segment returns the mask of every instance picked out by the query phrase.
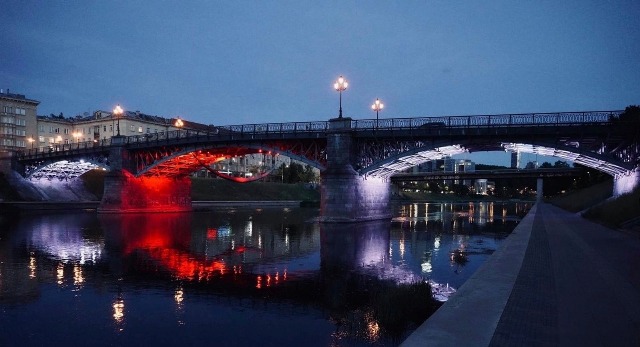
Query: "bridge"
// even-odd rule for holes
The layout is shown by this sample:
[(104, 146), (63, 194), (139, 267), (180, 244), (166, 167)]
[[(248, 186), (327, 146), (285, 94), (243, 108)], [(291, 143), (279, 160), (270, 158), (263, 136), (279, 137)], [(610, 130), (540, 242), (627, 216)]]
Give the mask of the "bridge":
[(543, 113), (355, 120), (350, 118), (336, 118), (328, 121), (252, 124), (210, 127), (207, 131), (180, 130), (141, 136), (115, 136), (105, 141), (57, 145), (46, 151), (26, 150), (11, 157), (11, 165), (3, 165), (19, 172), (26, 178), (57, 178), (72, 179), (89, 169), (101, 167), (108, 171), (100, 212), (190, 210), (190, 173), (204, 169), (212, 171), (211, 165), (221, 160), (243, 155), (261, 153), (267, 156), (283, 155), (321, 169), (321, 207), (323, 220), (331, 222), (342, 222), (388, 218), (389, 177), (424, 162), (466, 152), (502, 150), (509, 152), (534, 153), (569, 160), (604, 172), (614, 177), (614, 194), (621, 194), (632, 190), (639, 183), (640, 121), (620, 119), (621, 111), (597, 111), (592, 112)]
[(535, 169), (511, 169), (489, 170), (478, 170), (470, 172), (429, 172), (407, 173), (398, 173), (391, 177), (392, 182), (420, 181), (443, 180), (487, 179), (504, 178), (532, 178), (555, 177), (565, 177), (578, 176), (584, 171), (579, 168), (539, 168)]

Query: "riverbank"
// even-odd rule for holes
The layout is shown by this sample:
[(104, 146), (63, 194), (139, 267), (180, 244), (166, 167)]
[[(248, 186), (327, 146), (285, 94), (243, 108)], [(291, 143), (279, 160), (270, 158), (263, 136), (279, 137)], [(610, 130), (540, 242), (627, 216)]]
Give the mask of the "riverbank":
[(525, 345), (607, 345), (611, 344), (637, 346), (640, 341), (640, 277), (635, 268), (640, 246), (639, 240), (624, 233), (618, 233), (549, 204), (541, 203), (535, 206), (516, 228), (499, 250), (459, 289), (457, 293), (407, 339), (401, 346), (442, 346), (463, 345), (502, 346)]
[(609, 181), (586, 188), (559, 196), (546, 199), (546, 201), (567, 211), (577, 213), (585, 218), (613, 229), (631, 230), (640, 236), (640, 188), (635, 189), (633, 192), (616, 197), (611, 197), (611, 193), (613, 188), (613, 183)]

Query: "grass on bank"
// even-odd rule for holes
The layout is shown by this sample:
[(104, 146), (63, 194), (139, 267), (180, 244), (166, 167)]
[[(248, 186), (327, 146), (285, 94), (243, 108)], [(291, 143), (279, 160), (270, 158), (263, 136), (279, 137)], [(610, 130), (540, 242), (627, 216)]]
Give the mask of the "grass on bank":
[[(312, 201), (320, 201), (320, 196), (319, 189), (303, 184), (287, 184), (272, 182), (263, 182), (259, 181), (244, 183), (237, 183), (222, 179), (206, 178), (192, 178), (191, 196), (193, 201), (278, 201), (289, 200)], [(81, 176), (87, 190), (95, 195), (99, 200), (102, 197), (104, 184), (104, 172), (97, 170), (93, 171)]]
[(636, 188), (632, 193), (622, 195), (614, 199), (609, 200), (601, 204), (594, 206), (583, 213), (584, 217), (601, 223), (613, 228), (618, 228), (625, 227), (625, 222), (627, 222), (640, 217), (640, 188)]
[(547, 201), (559, 207), (571, 212), (578, 212), (583, 211), (582, 216), (593, 221), (607, 226), (611, 228), (624, 228), (627, 222), (640, 217), (640, 188), (636, 188), (633, 192), (614, 198), (610, 198), (613, 188), (613, 181), (607, 181), (593, 186), (548, 199)]
[(272, 182), (262, 182), (258, 181), (245, 183), (237, 183), (222, 179), (192, 178), (192, 200), (197, 201), (255, 201), (259, 200), (270, 201), (291, 200), (316, 201), (320, 201), (320, 193), (318, 188), (314, 188), (304, 184), (287, 184)]
[(548, 198), (547, 201), (559, 207), (568, 211), (577, 213), (608, 199), (612, 195), (613, 189), (613, 180), (609, 180), (583, 189), (569, 192), (565, 194)]

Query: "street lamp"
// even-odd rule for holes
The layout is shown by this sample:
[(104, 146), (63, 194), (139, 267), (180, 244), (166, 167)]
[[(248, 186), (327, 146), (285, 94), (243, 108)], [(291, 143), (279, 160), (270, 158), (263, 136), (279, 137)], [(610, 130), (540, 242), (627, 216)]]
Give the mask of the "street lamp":
[(384, 105), (377, 97), (375, 101), (372, 105), (372, 110), (376, 112), (376, 128), (378, 128), (379, 112), (380, 111), (384, 108)]
[(28, 141), (31, 145), (31, 149), (33, 149), (34, 144), (33, 146), (35, 139), (32, 137), (30, 137), (27, 139)]
[(79, 138), (81, 137), (81, 133), (77, 131), (76, 132), (72, 132), (74, 133), (72, 134), (76, 141), (77, 142), (79, 143)]
[(174, 122), (174, 126), (178, 128), (177, 135), (178, 138), (181, 137), (180, 130), (184, 125), (184, 122), (182, 121), (180, 117), (177, 117), (176, 121)]
[(116, 117), (117, 121), (117, 136), (120, 136), (119, 120), (124, 111), (123, 110), (119, 104), (114, 108), (113, 113)]
[(339, 92), (340, 98), (339, 114), (339, 118), (342, 118), (341, 96), (342, 92), (342, 91), (346, 90), (348, 86), (348, 82), (347, 81), (343, 76), (339, 76), (338, 80), (334, 83), (334, 89)]

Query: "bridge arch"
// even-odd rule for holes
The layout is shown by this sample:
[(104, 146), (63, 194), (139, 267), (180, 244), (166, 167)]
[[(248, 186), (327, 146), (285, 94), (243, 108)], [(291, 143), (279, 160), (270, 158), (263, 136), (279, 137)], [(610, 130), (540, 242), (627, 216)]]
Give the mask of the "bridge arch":
[(81, 176), (88, 171), (95, 169), (110, 170), (109, 163), (105, 160), (85, 159), (76, 159), (74, 160), (63, 160), (39, 163), (39, 165), (33, 165), (25, 168), (25, 178), (29, 180), (40, 180), (44, 178), (48, 180), (58, 179), (59, 180), (71, 180)]
[(407, 145), (405, 150), (396, 152), (386, 157), (372, 161), (369, 165), (359, 168), (358, 172), (362, 175), (376, 177), (387, 178), (396, 173), (431, 160), (441, 159), (444, 157), (469, 152), (467, 153), (501, 150), (509, 152), (519, 152), (545, 155), (568, 160), (606, 173), (616, 178), (632, 174), (635, 169), (634, 165), (602, 154), (581, 149), (579, 145), (575, 146), (568, 145), (560, 146), (556, 143), (550, 143), (543, 141), (526, 141), (529, 143), (512, 142), (507, 140), (490, 143), (479, 143), (472, 141), (462, 141), (452, 144), (451, 140), (440, 140), (428, 143), (422, 143), (416, 146)]
[(321, 170), (325, 167), (319, 162), (279, 147), (262, 144), (248, 144), (240, 146), (231, 146), (223, 144), (217, 146), (205, 145), (207, 146), (201, 146), (180, 148), (143, 165), (139, 165), (134, 175), (136, 177), (162, 175), (172, 177), (183, 177), (188, 175), (203, 168), (207, 169), (214, 163), (237, 156), (241, 156), (253, 154), (261, 154), (274, 156), (281, 155), (306, 164)]

